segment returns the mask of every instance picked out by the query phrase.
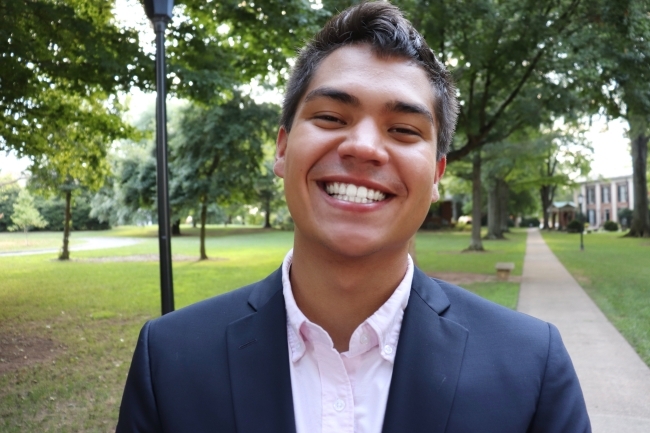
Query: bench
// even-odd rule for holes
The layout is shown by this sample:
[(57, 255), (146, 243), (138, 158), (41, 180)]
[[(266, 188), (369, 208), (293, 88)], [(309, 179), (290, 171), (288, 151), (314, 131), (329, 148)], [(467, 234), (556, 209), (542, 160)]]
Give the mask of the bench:
[(514, 268), (514, 263), (510, 262), (498, 262), (500, 263), (496, 263), (495, 268), (497, 272), (497, 279), (500, 281), (508, 281), (510, 273)]

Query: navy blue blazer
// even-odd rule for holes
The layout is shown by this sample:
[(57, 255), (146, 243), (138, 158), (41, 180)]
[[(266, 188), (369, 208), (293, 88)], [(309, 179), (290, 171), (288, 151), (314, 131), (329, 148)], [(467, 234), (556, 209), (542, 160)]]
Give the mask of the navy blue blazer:
[[(409, 301), (403, 318), (383, 427), (383, 433), (582, 433), (591, 431), (582, 392), (571, 361), (556, 328), (548, 323), (494, 304), (451, 284), (430, 278), (416, 268)], [(116, 432), (261, 433), (295, 433), (286, 328), (286, 315), (280, 269), (262, 281), (193, 305), (148, 322), (141, 331), (126, 384)]]

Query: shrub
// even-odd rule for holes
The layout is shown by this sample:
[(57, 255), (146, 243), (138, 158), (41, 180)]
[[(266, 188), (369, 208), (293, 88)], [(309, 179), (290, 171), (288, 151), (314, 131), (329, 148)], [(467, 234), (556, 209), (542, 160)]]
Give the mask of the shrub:
[(567, 226), (567, 232), (570, 233), (579, 233), (583, 231), (584, 229), (584, 223), (578, 220), (572, 220)]
[(623, 208), (618, 211), (618, 219), (621, 223), (621, 226), (625, 228), (629, 228), (631, 224), (633, 216), (633, 212), (632, 210), (627, 208)]
[(540, 225), (540, 220), (536, 217), (531, 217), (527, 218), (522, 218), (520, 225), (520, 227), (539, 227)]
[(619, 226), (616, 222), (609, 220), (610, 221), (606, 221), (603, 226), (604, 230), (612, 232), (614, 231), (618, 231), (619, 230)]

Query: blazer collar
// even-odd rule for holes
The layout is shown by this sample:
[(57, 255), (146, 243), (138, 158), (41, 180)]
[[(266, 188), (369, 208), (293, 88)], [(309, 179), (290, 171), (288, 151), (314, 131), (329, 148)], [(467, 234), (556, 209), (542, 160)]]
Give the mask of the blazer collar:
[(467, 329), (443, 316), (450, 306), (449, 299), (439, 285), (416, 268), (415, 270), (411, 295), (403, 319), (384, 421), (383, 433), (393, 433), (444, 432), (448, 421), (460, 373), (468, 333)]
[(256, 433), (265, 431), (295, 433), (295, 424), (288, 351), (286, 316), (280, 272), (276, 271), (264, 280), (257, 284), (249, 298), (249, 303), (256, 312), (228, 325), (226, 332), (229, 367), (235, 419), (238, 433)]
[[(383, 433), (444, 432), (451, 409), (461, 368), (468, 332), (464, 327), (444, 316), (450, 308), (450, 301), (440, 286), (415, 267), (411, 295), (404, 314), (385, 415)], [(287, 339), (286, 313), (282, 291), (281, 270), (279, 269), (254, 287), (247, 301), (256, 312), (230, 324), (227, 330), (227, 343), (232, 393), (238, 433), (256, 433), (262, 431), (277, 431), (295, 433), (295, 427)]]

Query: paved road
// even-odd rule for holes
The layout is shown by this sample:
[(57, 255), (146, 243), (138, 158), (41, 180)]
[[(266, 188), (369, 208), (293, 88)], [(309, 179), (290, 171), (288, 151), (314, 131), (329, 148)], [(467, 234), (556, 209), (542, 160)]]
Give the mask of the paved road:
[[(70, 247), (70, 251), (74, 252), (92, 250), (97, 250), (130, 246), (142, 242), (142, 239), (132, 238), (104, 237), (85, 237), (76, 239), (84, 242), (85, 243), (72, 245)], [(38, 254), (45, 254), (58, 253), (61, 248), (50, 248), (48, 249), (44, 249), (24, 251), (14, 252), (0, 252), (0, 257), (33, 255)]]
[(518, 310), (555, 324), (559, 329), (572, 359), (582, 386), (591, 420), (594, 433), (650, 433), (650, 369), (604, 315), (549, 249), (537, 229), (529, 229)]

